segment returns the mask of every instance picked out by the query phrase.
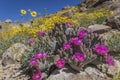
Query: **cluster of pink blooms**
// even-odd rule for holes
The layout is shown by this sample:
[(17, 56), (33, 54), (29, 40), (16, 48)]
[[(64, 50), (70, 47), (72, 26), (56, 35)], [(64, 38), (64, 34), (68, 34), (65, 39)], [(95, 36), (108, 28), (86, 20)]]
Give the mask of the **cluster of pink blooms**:
[(82, 43), (82, 39), (87, 36), (87, 32), (83, 29), (80, 29), (78, 33), (78, 37), (74, 37), (70, 39), (70, 43), (73, 43), (75, 45), (81, 45)]
[(29, 38), (28, 42), (31, 43), (32, 43), (36, 40), (33, 38)]
[(63, 46), (64, 51), (65, 50), (69, 50), (71, 48), (71, 44), (69, 43), (64, 43)]
[(87, 36), (87, 34), (85, 30), (84, 29), (80, 29), (78, 33), (79, 38), (83, 38)]
[(103, 55), (107, 55), (108, 51), (107, 47), (103, 45), (99, 44), (97, 44), (94, 49), (98, 54)]
[(72, 26), (72, 23), (70, 22), (66, 22), (66, 25), (70, 27)]
[(72, 56), (74, 57), (76, 61), (81, 62), (83, 62), (85, 58), (84, 54), (82, 53), (77, 52)]
[[(38, 34), (38, 36), (42, 36), (45, 35), (45, 31), (39, 31)], [(36, 40), (32, 37), (30, 38), (29, 38), (28, 42), (31, 43), (32, 43)]]
[(111, 66), (114, 66), (115, 64), (115, 63), (112, 57), (111, 56), (107, 56), (106, 59), (106, 63)]
[[(83, 29), (80, 29), (77, 35), (78, 35), (78, 37), (74, 37), (70, 39), (69, 43), (64, 43), (63, 46), (64, 51), (65, 50), (69, 50), (72, 46), (72, 44), (77, 46), (82, 44), (83, 43), (82, 40), (84, 38), (87, 36), (87, 32)], [(106, 63), (109, 65), (114, 66), (114, 61), (112, 57), (110, 56), (108, 56), (108, 52), (109, 52), (107, 47), (101, 44), (97, 44), (94, 49), (97, 53), (97, 54), (101, 55), (106, 56)], [(85, 57), (84, 53), (76, 52), (73, 56), (74, 59), (79, 62), (83, 62), (85, 58)]]
[(37, 59), (42, 58), (46, 58), (48, 56), (47, 53), (43, 52), (36, 52), (34, 55), (35, 58)]
[(32, 66), (36, 66), (38, 62), (38, 59), (42, 59), (47, 57), (47, 53), (43, 52), (37, 52), (35, 53), (33, 58), (31, 58), (29, 65)]
[(38, 34), (38, 36), (42, 36), (45, 35), (45, 31), (39, 31)]
[(108, 55), (108, 51), (109, 52), (107, 47), (103, 45), (99, 44), (97, 44), (94, 49), (99, 55), (107, 56), (106, 57), (106, 63), (111, 66), (114, 66), (115, 65), (114, 61), (112, 57)]
[[(68, 43), (64, 43), (63, 45), (63, 49), (66, 50), (71, 50), (69, 49), (73, 46), (72, 45), (78, 46), (84, 43), (81, 41), (87, 36), (87, 32), (83, 29), (80, 29), (77, 35), (77, 37), (72, 37), (69, 41)], [(108, 55), (108, 51), (109, 52), (107, 47), (103, 45), (99, 44), (97, 44), (94, 49), (97, 53), (99, 55), (105, 56), (106, 60), (106, 63), (109, 65), (114, 66), (114, 64), (115, 64), (113, 59), (112, 57)], [(48, 56), (47, 53), (43, 52), (36, 52), (34, 55), (34, 57), (30, 59), (30, 63), (28, 64), (32, 67), (33, 66), (38, 66), (38, 63), (39, 59), (43, 59), (47, 57)], [(75, 52), (71, 58), (74, 59), (79, 62), (83, 62), (85, 60), (85, 56), (84, 53), (80, 52)], [(63, 68), (65, 64), (65, 62), (64, 58), (60, 58), (55, 61), (55, 65), (59, 68)], [(40, 72), (42, 71), (35, 71), (32, 78), (34, 79), (32, 80), (41, 80), (42, 73)], [(45, 34), (45, 31), (40, 31), (39, 33), (38, 31), (38, 36), (41, 36)], [(73, 24), (70, 22), (66, 22), (67, 27), (68, 26), (70, 26)], [(30, 38), (29, 41), (31, 43), (35, 42), (34, 41), (34, 38)]]
[(65, 60), (61, 58), (57, 60), (56, 59), (55, 65), (59, 68), (63, 68), (65, 64)]
[(37, 66), (38, 64), (38, 60), (35, 58), (31, 58), (30, 61), (29, 65), (32, 66)]
[(41, 80), (42, 75), (41, 71), (35, 71), (32, 77), (33, 79), (34, 80)]
[[(72, 37), (69, 41), (69, 43), (64, 43), (63, 46), (64, 51), (65, 50), (69, 50), (72, 46), (73, 45), (78, 46), (82, 44), (82, 42), (83, 44), (82, 39), (87, 36), (87, 32), (83, 29), (80, 29), (78, 33), (78, 37)], [(79, 62), (83, 62), (85, 58), (85, 57), (84, 53), (76, 52), (76, 54), (75, 52), (73, 56), (72, 56), (75, 60)], [(63, 59), (59, 59), (56, 61), (56, 65), (58, 68), (62, 68), (64, 65), (65, 64), (65, 60)]]
[(75, 45), (79, 45), (82, 44), (82, 39), (77, 38), (79, 37), (73, 37), (75, 38), (71, 38), (70, 41), (72, 43)]
[[(48, 56), (47, 53), (43, 52), (36, 52), (34, 55), (34, 57), (30, 59), (29, 65), (32, 67), (35, 66), (33, 67), (38, 66), (38, 63), (39, 59), (43, 59), (47, 57)], [(42, 75), (41, 71), (35, 71), (32, 78), (34, 79), (32, 80), (41, 80), (41, 75)]]

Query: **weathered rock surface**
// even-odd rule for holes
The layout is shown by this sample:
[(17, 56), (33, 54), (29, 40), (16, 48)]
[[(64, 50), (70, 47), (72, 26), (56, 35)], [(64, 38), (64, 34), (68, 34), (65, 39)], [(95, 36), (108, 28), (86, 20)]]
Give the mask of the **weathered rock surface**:
[(104, 64), (100, 67), (102, 68), (102, 72), (105, 73), (111, 77), (115, 76), (116, 74), (120, 72), (120, 62), (118, 60), (114, 60), (115, 62), (115, 66), (109, 66), (106, 64)]
[(8, 19), (4, 21), (8, 24), (12, 23), (12, 20), (10, 19)]
[(62, 16), (71, 17), (73, 16), (73, 13), (70, 9), (69, 11), (64, 13), (63, 15), (62, 13)]
[(59, 70), (55, 70), (50, 76), (47, 80), (111, 80), (106, 77), (105, 76), (105, 75), (98, 70), (94, 68), (90, 67), (86, 68), (84, 72), (80, 71), (82, 72), (78, 73), (70, 68), (71, 67), (66, 67), (64, 68)]
[(112, 18), (108, 18), (106, 22), (106, 26), (107, 25), (114, 29), (120, 30), (120, 17), (116, 18), (114, 17), (110, 17)]
[(17, 44), (14, 44), (3, 53), (2, 58), (2, 63), (5, 65), (9, 64), (13, 64), (17, 62), (20, 62), (21, 58), (24, 54), (27, 54), (25, 53), (28, 48), (23, 44), (19, 43), (15, 43)]
[(13, 25), (11, 20), (9, 19), (8, 18), (5, 22), (1, 21), (0, 22), (0, 31), (3, 31), (7, 29), (10, 29), (12, 25)]
[(103, 33), (108, 31), (112, 28), (110, 27), (105, 25), (93, 24), (95, 25), (91, 25), (87, 28), (89, 28), (94, 32), (99, 33)]
[(18, 69), (21, 67), (21, 64), (10, 64), (6, 66), (2, 66), (1, 61), (0, 59), (0, 80), (28, 80), (29, 78), (29, 76), (22, 74), (21, 75), (22, 70)]
[(48, 78), (47, 80), (113, 80), (113, 77), (120, 72), (120, 61), (118, 60), (114, 60), (115, 62), (115, 66), (113, 67), (114, 66), (109, 66), (106, 64), (102, 64), (97, 67), (101, 70), (98, 70), (98, 69), (94, 67), (90, 67), (90, 66), (85, 68), (85, 70), (83, 71), (77, 72), (72, 69), (72, 68), (67, 65), (63, 68), (61, 69), (57, 69), (54, 71), (52, 73)]
[(78, 8), (80, 12), (84, 12), (88, 9), (85, 7), (78, 7)]

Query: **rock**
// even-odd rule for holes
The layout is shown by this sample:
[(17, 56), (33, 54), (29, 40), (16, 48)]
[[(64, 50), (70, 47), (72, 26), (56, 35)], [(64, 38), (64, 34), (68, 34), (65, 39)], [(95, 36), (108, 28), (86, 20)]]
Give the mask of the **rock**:
[(118, 60), (114, 60), (115, 62), (115, 66), (108, 66), (107, 64), (103, 64), (102, 67), (102, 72), (103, 72), (113, 78), (113, 76), (114, 76), (120, 72), (120, 62)]
[(61, 9), (63, 10), (67, 10), (71, 9), (71, 6), (65, 6), (65, 7)]
[(10, 28), (11, 25), (12, 27), (12, 24), (8, 24), (4, 22), (1, 22), (0, 20), (0, 31), (3, 31)]
[(88, 9), (86, 7), (78, 7), (80, 12), (84, 12)]
[(102, 73), (98, 70), (94, 68), (90, 67), (85, 69), (85, 71), (82, 71), (79, 73), (73, 70), (69, 67), (66, 66), (66, 67), (59, 70), (55, 70), (50, 76), (47, 80), (110, 80), (106, 78), (105, 77), (103, 73)]
[(85, 70), (86, 73), (94, 77), (92, 78), (95, 78), (95, 76), (97, 80), (97, 75), (98, 76), (102, 78), (101, 79), (105, 77), (105, 75), (97, 69), (95, 68), (89, 67), (88, 66)]
[(42, 73), (42, 79), (46, 79), (48, 75), (46, 73)]
[(0, 30), (4, 30), (6, 25), (4, 22), (0, 22)]
[(120, 17), (116, 18), (115, 17), (110, 17), (112, 18), (108, 18), (106, 21), (106, 25), (107, 25), (114, 29), (120, 30)]
[(108, 31), (112, 28), (110, 27), (105, 25), (93, 24), (95, 25), (91, 25), (87, 28), (89, 28), (94, 32), (99, 33), (103, 33)]
[(30, 77), (26, 75), (21, 73), (23, 71), (19, 69), (21, 66), (21, 64), (9, 64), (11, 65), (4, 66), (0, 65), (3, 67), (0, 67), (0, 80), (28, 80), (29, 78)]
[(4, 21), (9, 24), (13, 22), (12, 21), (11, 19), (8, 19)]
[(2, 80), (2, 78), (4, 74), (4, 72), (2, 66), (2, 61), (0, 59), (0, 80)]
[(78, 6), (82, 6), (83, 3), (85, 7), (86, 6), (88, 8), (95, 7), (99, 5), (100, 5), (106, 1), (108, 0), (83, 0), (82, 3), (78, 4)]
[(69, 11), (62, 14), (62, 16), (70, 17), (70, 19), (73, 15), (73, 13), (70, 9)]
[(15, 43), (17, 44), (14, 44), (3, 53), (2, 58), (2, 63), (5, 65), (9, 64), (13, 64), (17, 62), (20, 62), (21, 58), (25, 53), (28, 48), (23, 44), (19, 43)]

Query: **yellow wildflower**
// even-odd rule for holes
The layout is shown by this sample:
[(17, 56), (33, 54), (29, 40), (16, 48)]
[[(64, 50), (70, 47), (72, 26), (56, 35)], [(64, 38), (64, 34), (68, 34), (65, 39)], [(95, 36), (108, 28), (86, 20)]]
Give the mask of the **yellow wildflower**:
[(31, 14), (32, 17), (36, 17), (37, 16), (37, 12), (36, 11), (32, 11)]
[(22, 15), (25, 15), (26, 13), (26, 11), (22, 9), (20, 10), (22, 11), (20, 11)]

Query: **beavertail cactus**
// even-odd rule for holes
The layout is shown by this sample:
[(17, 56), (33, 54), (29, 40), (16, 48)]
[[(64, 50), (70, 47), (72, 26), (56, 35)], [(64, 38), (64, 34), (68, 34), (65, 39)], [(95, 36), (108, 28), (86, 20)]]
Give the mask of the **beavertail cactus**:
[[(96, 65), (100, 63), (98, 62), (105, 62), (109, 65), (114, 65), (114, 60), (110, 57), (108, 53), (109, 51), (105, 45), (104, 44), (104, 40), (99, 35), (99, 34), (94, 33), (88, 29), (77, 27), (78, 26), (72, 27), (72, 26), (70, 27), (71, 24), (69, 23), (64, 24), (64, 23), (56, 23), (54, 29), (53, 29), (46, 33), (45, 31), (39, 32), (38, 33), (38, 40), (34, 42), (35, 44), (33, 47), (33, 49), (32, 54), (28, 60), (30, 60), (29, 63), (33, 70), (34, 69), (40, 70), (44, 72), (48, 72), (49, 73), (51, 69), (50, 70), (51, 66), (55, 66), (59, 68), (63, 68), (65, 64), (69, 64), (72, 68), (78, 71), (83, 70), (85, 66), (89, 64), (93, 64)], [(33, 59), (30, 59), (31, 58)]]

